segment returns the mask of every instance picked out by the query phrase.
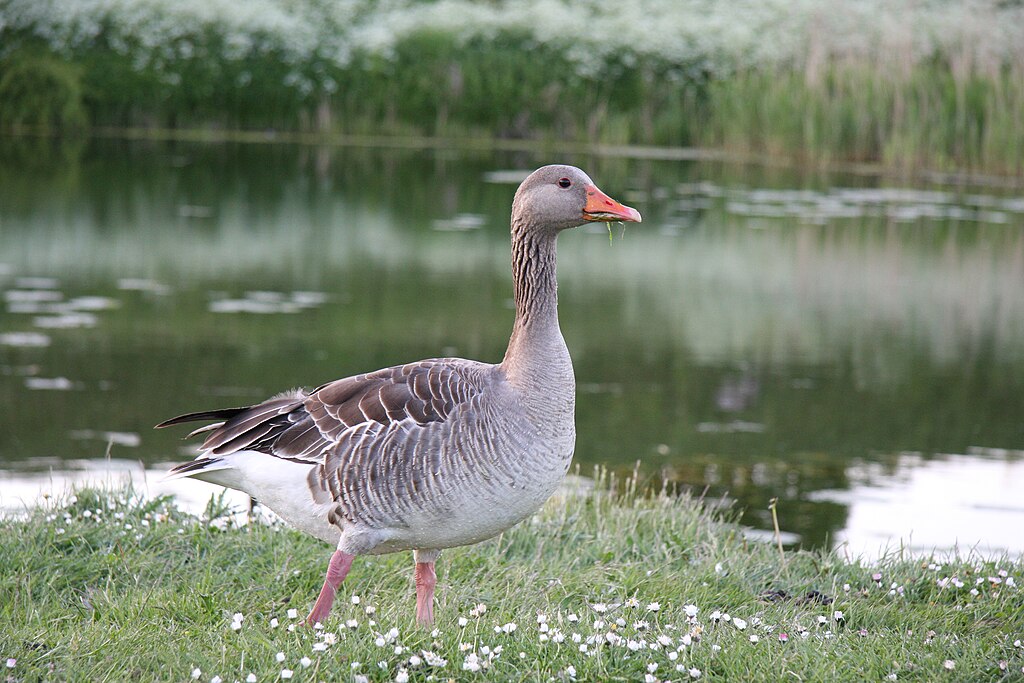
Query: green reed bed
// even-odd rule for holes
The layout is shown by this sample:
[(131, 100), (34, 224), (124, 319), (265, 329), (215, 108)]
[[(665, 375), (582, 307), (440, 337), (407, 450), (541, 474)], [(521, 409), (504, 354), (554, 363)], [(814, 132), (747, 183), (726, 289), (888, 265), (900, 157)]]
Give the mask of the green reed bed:
[(832, 64), (812, 79), (807, 72), (780, 71), (747, 71), (710, 85), (696, 140), (700, 144), (781, 157), (798, 157), (813, 161), (870, 161), (896, 167), (927, 166), (934, 169), (981, 168), (1020, 174), (1024, 167), (1024, 63), (1002, 68), (993, 73), (956, 77), (948, 65), (939, 61), (914, 66), (905, 74), (887, 70), (885, 64)]
[(1021, 173), (1024, 152), (1024, 6), (995, 0), (928, 3), (826, 0), (708, 3), (697, 0), (639, 0), (560, 4), (534, 0), (476, 3), (469, 0), (396, 1), (256, 0), (241, 5), (227, 0), (75, 0), (66, 3), (6, 0), (0, 3), (0, 129), (78, 131), (82, 126), (260, 128), (354, 134), (502, 137), (669, 146), (700, 145), (807, 161), (855, 160), (904, 167), (924, 166)]
[(894, 552), (871, 564), (852, 561), (839, 553), (802, 553), (745, 541), (740, 530), (688, 497), (636, 491), (602, 479), (594, 492), (554, 498), (536, 517), (489, 542), (446, 552), (439, 564), (437, 620), (434, 630), (414, 626), (411, 560), (408, 554), (358, 559), (327, 622), (313, 629), (296, 626), (319, 588), (330, 548), (276, 524), (254, 523), (240, 528), (215, 500), (199, 518), (179, 511), (170, 499), (147, 500), (127, 490), (82, 489), (20, 517), (0, 521), (0, 665), (9, 681), (64, 680), (278, 681), (581, 680), (673, 681), (710, 680), (1017, 680), (1024, 674), (1022, 562), (957, 556), (915, 558)]

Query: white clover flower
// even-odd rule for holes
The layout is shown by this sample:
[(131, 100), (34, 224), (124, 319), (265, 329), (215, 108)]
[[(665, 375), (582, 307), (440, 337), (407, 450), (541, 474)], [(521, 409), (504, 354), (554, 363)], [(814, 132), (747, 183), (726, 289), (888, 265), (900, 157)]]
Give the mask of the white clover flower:
[(291, 679), (294, 673), (291, 669), (284, 668), (280, 672), (280, 679)]
[(699, 608), (695, 605), (691, 604), (684, 605), (684, 611), (687, 616), (692, 619), (696, 617), (699, 612)]
[(643, 646), (640, 642), (630, 639), (626, 643), (628, 649), (635, 652), (643, 648)]
[(422, 660), (419, 656), (414, 654), (410, 656), (409, 661), (409, 665), (412, 667), (417, 667), (422, 664)]
[(200, 668), (197, 667), (193, 669), (191, 673), (191, 677), (193, 680), (197, 680), (201, 677), (202, 673)]
[(283, 663), (285, 660), (285, 655), (283, 652), (280, 652), (276, 653), (275, 658), (278, 663)]
[(468, 619), (465, 617), (459, 617), (457, 622), (459, 627), (465, 627), (468, 623)]
[(653, 662), (651, 662), (647, 664), (647, 670), (649, 673), (653, 673), (657, 670), (658, 666), (658, 664)]
[(685, 634), (680, 640), (681, 646), (688, 646), (692, 645), (693, 640), (691, 634)]
[(955, 661), (946, 659), (943, 664), (945, 669), (951, 671), (955, 669), (956, 665)]
[(479, 659), (476, 653), (474, 652), (466, 656), (462, 665), (463, 670), (475, 672), (480, 671), (481, 667)]
[(269, 624), (271, 628), (277, 628), (279, 625), (279, 620), (275, 617), (270, 620)]
[(361, 600), (360, 596), (354, 594), (350, 596), (350, 600), (351, 604), (356, 605), (360, 604)]
[(554, 629), (551, 633), (551, 637), (552, 641), (556, 643), (560, 643), (564, 642), (565, 638), (564, 634), (558, 629)]
[(638, 599), (634, 597), (630, 597), (624, 602), (624, 606), (628, 608), (635, 608), (639, 607), (640, 603)]
[(345, 622), (345, 626), (350, 629), (354, 629), (358, 627), (359, 623), (356, 619), (350, 619)]
[(590, 606), (595, 612), (602, 613), (606, 612), (608, 608), (607, 604), (603, 603), (595, 603)]
[(255, 674), (253, 673), (249, 673), (246, 677), (245, 681), (247, 682), (245, 683), (255, 683), (257, 682), (257, 678)]
[(565, 674), (570, 678), (575, 678), (577, 674), (576, 675), (576, 670), (573, 665), (569, 665), (565, 670)]
[(759, 636), (755, 634), (753, 634), (749, 636), (749, 640), (750, 642), (755, 644), (759, 642)]
[(658, 683), (657, 677), (650, 673), (645, 674), (644, 683)]
[(443, 667), (447, 665), (449, 661), (430, 651), (425, 650), (421, 651), (424, 660), (429, 666), (438, 667)]
[(701, 670), (697, 668), (690, 668), (688, 673), (692, 680), (696, 680), (701, 678), (702, 674)]
[(334, 645), (337, 641), (337, 635), (332, 632), (328, 632), (323, 634), (322, 639), (323, 637), (323, 642), (327, 645)]
[(222, 683), (222, 679), (219, 675), (215, 675), (210, 679), (210, 683)]
[(652, 602), (647, 605), (647, 610), (651, 612), (658, 612), (660, 609), (660, 602)]
[(396, 674), (395, 679), (395, 683), (408, 683), (409, 679), (409, 675), (407, 670), (401, 667)]
[(289, 619), (295, 619), (298, 617), (298, 613), (297, 609), (293, 608), (291, 608), (287, 610), (287, 615)]
[(305, 668), (307, 668), (312, 664), (312, 660), (307, 656), (305, 656), (300, 659), (300, 665)]
[(678, 652), (673, 650), (674, 651), (671, 651), (667, 652), (667, 656), (670, 661), (675, 661), (678, 657)]
[(732, 622), (735, 627), (740, 630), (745, 630), (747, 627), (747, 623), (744, 619), (740, 618), (732, 618)]
[(11, 658), (7, 658), (6, 663), (6, 667), (9, 669), (13, 669), (15, 668), (17, 663), (17, 659), (12, 657)]
[(838, 610), (833, 612), (833, 619), (836, 621), (843, 621), (845, 617), (843, 611)]

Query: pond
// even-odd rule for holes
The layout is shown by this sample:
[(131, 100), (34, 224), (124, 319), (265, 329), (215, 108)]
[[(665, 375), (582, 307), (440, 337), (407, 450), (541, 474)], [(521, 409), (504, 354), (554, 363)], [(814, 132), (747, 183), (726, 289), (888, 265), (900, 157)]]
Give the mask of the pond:
[[(515, 152), (98, 141), (63, 146), (46, 140), (5, 139), (0, 151), (0, 509), (14, 510), (64, 483), (121, 471), (157, 491), (160, 472), (193, 453), (182, 432), (152, 431), (151, 425), (183, 411), (254, 403), (271, 394), (397, 363), (445, 354), (500, 361), (513, 322), (507, 226), (512, 193), (527, 170), (554, 160), (582, 165), (606, 192), (643, 212), (642, 225), (584, 227), (559, 238), (560, 315), (578, 380), (576, 461), (583, 476), (599, 464), (625, 474), (636, 468), (652, 487), (666, 482), (736, 509), (753, 536), (773, 529), (769, 504), (774, 497), (785, 541), (811, 548), (845, 543), (853, 554), (954, 548), (1021, 554), (1024, 544), (1024, 189), (959, 185), (938, 176), (926, 182), (705, 161), (663, 161)], [(201, 501), (208, 491), (187, 481), (174, 490)]]

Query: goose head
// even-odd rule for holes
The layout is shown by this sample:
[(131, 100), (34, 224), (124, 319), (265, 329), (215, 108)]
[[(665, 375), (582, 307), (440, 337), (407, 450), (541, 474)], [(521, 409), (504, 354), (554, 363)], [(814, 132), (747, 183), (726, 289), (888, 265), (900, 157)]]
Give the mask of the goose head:
[(642, 218), (637, 210), (620, 203), (603, 193), (583, 170), (567, 165), (548, 165), (540, 168), (528, 176), (518, 188), (513, 203), (513, 221), (540, 231), (558, 232), (590, 222), (611, 222), (615, 221), (640, 222)]

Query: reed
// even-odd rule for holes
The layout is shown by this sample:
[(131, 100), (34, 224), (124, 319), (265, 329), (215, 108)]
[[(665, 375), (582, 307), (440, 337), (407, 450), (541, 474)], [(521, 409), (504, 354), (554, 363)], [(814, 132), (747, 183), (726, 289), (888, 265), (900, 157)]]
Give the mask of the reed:
[(79, 0), (61, 7), (27, 0), (7, 0), (0, 8), (0, 129), (26, 122), (62, 129), (52, 103), (37, 101), (39, 89), (6, 87), (27, 70), (45, 81), (39, 63), (60, 76), (65, 107), (86, 112), (93, 125), (263, 129), (334, 133), (524, 138), (672, 146), (707, 145), (813, 162), (866, 161), (900, 167), (962, 168), (1020, 174), (1024, 139), (1024, 6), (987, 0), (971, 3), (842, 3), (837, 0), (812, 0), (795, 7), (787, 3), (611, 2), (559, 8), (539, 1), (478, 5), (465, 0), (390, 3), (260, 0), (242, 8), (225, 0), (165, 4), (132, 0)]

